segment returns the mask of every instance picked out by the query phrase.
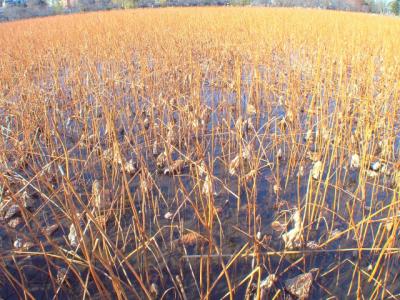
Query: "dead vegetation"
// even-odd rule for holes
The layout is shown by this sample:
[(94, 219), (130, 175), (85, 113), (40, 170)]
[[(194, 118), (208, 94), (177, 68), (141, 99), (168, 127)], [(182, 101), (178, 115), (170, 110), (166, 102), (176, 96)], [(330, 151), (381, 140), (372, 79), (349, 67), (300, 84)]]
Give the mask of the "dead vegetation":
[(4, 298), (108, 298), (215, 299), (238, 298), (271, 299), (342, 298), (399, 299), (399, 194), (400, 190), (399, 145), (399, 23), (398, 19), (325, 11), (247, 8), (175, 8), (171, 9), (116, 11), (22, 21), (0, 25), (0, 188), (0, 296)]

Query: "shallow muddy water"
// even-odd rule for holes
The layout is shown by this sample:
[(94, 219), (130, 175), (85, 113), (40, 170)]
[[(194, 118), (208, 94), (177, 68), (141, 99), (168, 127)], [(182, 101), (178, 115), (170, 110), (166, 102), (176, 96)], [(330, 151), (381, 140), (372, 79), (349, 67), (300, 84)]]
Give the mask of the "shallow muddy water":
[[(287, 114), (287, 109), (272, 95), (260, 90), (259, 97), (271, 104), (249, 117), (255, 126), (241, 137), (243, 145), (253, 144), (252, 153), (259, 163), (256, 177), (245, 180), (246, 167), (239, 167), (240, 178), (229, 173), (229, 164), (241, 147), (237, 142), (235, 128), (239, 108), (245, 116), (249, 97), (245, 87), (251, 77), (243, 75), (241, 99), (237, 101), (238, 95), (205, 84), (201, 92), (201, 105), (210, 109), (210, 116), (201, 133), (187, 130), (187, 111), (154, 108), (152, 117), (164, 133), (169, 123), (177, 127), (179, 139), (203, 147), (203, 157), (196, 156), (192, 147), (182, 143), (170, 148), (172, 160), (188, 156), (193, 161), (204, 160), (213, 176), (211, 198), (201, 196), (202, 177), (195, 177), (194, 167), (187, 163), (181, 172), (172, 176), (158, 172), (151, 146), (157, 135), (142, 130), (139, 111), (150, 108), (149, 98), (143, 96), (136, 107), (124, 91), (124, 85), (119, 89), (121, 102), (114, 104), (96, 102), (92, 96), (88, 96), (87, 103), (73, 103), (66, 100), (49, 105), (48, 118), (53, 127), (34, 132), (35, 152), (24, 167), (17, 167), (6, 177), (29, 191), (33, 204), (23, 222), (12, 229), (3, 219), (0, 228), (0, 250), (2, 254), (0, 273), (1, 296), (5, 299), (23, 298), (23, 291), (16, 282), (22, 282), (32, 296), (38, 299), (57, 298), (61, 299), (115, 297), (109, 273), (118, 274), (125, 285), (136, 287), (138, 295), (128, 294), (130, 298), (144, 297), (135, 274), (120, 261), (125, 255), (142, 280), (156, 285), (159, 291), (155, 298), (176, 299), (180, 298), (195, 299), (206, 296), (205, 282), (211, 285), (219, 278), (208, 296), (212, 299), (228, 298), (228, 285), (235, 290), (234, 298), (254, 297), (255, 286), (239, 283), (257, 267), (261, 270), (261, 278), (277, 273), (278, 279), (273, 288), (265, 296), (267, 300), (280, 290), (280, 298), (287, 299), (291, 297), (284, 287), (286, 280), (313, 270), (314, 279), (310, 294), (311, 300), (333, 297), (340, 299), (353, 299), (360, 295), (359, 287), (365, 297), (375, 291), (366, 276), (354, 279), (354, 269), (359, 268), (368, 273), (378, 260), (380, 252), (366, 249), (374, 246), (375, 235), (382, 223), (373, 221), (386, 217), (379, 209), (390, 204), (395, 192), (390, 187), (390, 176), (382, 175), (368, 180), (360, 193), (360, 169), (350, 169), (347, 152), (330, 140), (322, 144), (304, 141), (308, 129), (316, 136), (316, 126), (310, 126), (310, 115), (300, 109), (295, 114), (301, 127), (291, 133), (283, 129), (280, 122)], [(118, 197), (117, 204), (111, 209), (118, 212), (118, 225), (114, 215), (104, 228), (108, 243), (114, 245), (115, 261), (112, 272), (105, 269), (100, 253), (93, 252), (91, 267), (99, 272), (95, 280), (79, 257), (74, 262), (72, 249), (67, 239), (71, 222), (65, 212), (64, 198), (69, 186), (77, 210), (89, 203), (92, 185), (95, 179), (103, 180)], [(141, 171), (128, 178), (129, 196), (118, 165), (113, 163), (105, 167), (101, 156), (112, 144), (105, 114), (110, 110), (114, 111), (113, 125), (123, 156), (138, 161)], [(303, 244), (296, 248), (296, 253), (286, 254), (282, 233), (274, 230), (271, 225), (276, 219), (288, 221), (288, 229), (292, 227), (291, 216), (296, 207), (300, 207), (305, 220), (315, 213), (314, 221), (306, 224)], [(398, 251), (386, 260), (388, 290), (393, 295), (400, 294), (399, 257)], [(323, 171), (319, 180), (312, 180), (313, 161), (306, 157), (310, 151), (322, 153), (320, 158), (332, 163)], [(198, 216), (208, 217), (210, 200), (218, 210), (211, 228), (206, 228)], [(369, 226), (358, 237), (348, 228), (363, 220), (371, 215)], [(51, 280), (60, 268), (66, 268), (69, 274), (66, 281), (60, 288)], [(78, 142), (85, 135), (97, 133), (96, 150)], [(18, 121), (10, 116), (2, 119), (3, 137), (11, 127), (18, 127)], [(15, 241), (19, 238), (32, 241), (33, 245), (27, 250), (15, 250)], [(50, 241), (40, 231), (54, 223), (60, 224)], [(332, 124), (336, 104), (333, 100), (326, 104), (328, 125)], [(194, 232), (203, 236), (185, 244), (182, 234)], [(144, 233), (139, 239), (133, 225), (136, 214)], [(141, 187), (143, 178), (151, 178), (146, 194)], [(92, 242), (101, 237), (99, 231), (91, 228)], [(68, 161), (61, 159), (63, 146), (68, 150)], [(99, 291), (95, 281), (102, 281), (107, 290)], [(184, 98), (174, 105), (181, 108), (189, 102)], [(74, 267), (68, 266), (59, 253), (64, 253)], [(322, 245), (329, 240), (326, 245), (312, 249), (305, 242)], [(46, 138), (51, 140), (56, 155), (52, 154)], [(79, 280), (86, 281), (87, 291), (81, 289)], [(81, 218), (83, 228), (89, 222), (86, 216)], [(229, 284), (223, 271), (228, 264)], [(10, 139), (4, 138), (10, 149), (14, 148)], [(55, 134), (49, 137), (42, 132), (46, 130)], [(46, 165), (50, 169), (40, 176)], [(393, 147), (398, 147), (399, 135)], [(71, 87), (65, 86), (67, 96)], [(169, 211), (173, 217), (164, 218)], [(82, 256), (82, 248), (75, 252)], [(99, 66), (98, 73), (106, 72)], [(349, 284), (358, 279), (358, 285)], [(331, 238), (334, 231), (339, 237)], [(180, 281), (184, 289), (177, 286)]]

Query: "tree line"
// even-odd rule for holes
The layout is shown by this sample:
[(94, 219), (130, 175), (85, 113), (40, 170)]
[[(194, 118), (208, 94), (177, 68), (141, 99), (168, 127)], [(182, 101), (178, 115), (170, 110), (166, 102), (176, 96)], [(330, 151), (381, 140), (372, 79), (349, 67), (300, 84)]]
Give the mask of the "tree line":
[(228, 5), (242, 5), (265, 6), (290, 7), (311, 7), (325, 9), (360, 11), (374, 13), (400, 15), (400, 0), (392, 0), (388, 3), (387, 0), (0, 0), (0, 20), (10, 20), (30, 17), (83, 11), (111, 9), (123, 9), (139, 7), (187, 6)]

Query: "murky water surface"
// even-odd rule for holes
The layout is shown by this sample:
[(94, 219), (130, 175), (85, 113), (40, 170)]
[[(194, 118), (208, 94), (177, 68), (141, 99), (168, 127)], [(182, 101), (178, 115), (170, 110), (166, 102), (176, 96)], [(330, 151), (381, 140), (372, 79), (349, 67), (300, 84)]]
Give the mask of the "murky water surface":
[[(214, 282), (223, 271), (222, 265), (228, 265), (236, 253), (248, 245), (257, 244), (259, 256), (254, 259), (246, 249), (229, 268), (230, 283), (235, 290), (235, 299), (241, 299), (252, 292), (247, 284), (237, 285), (259, 264), (264, 278), (271, 272), (279, 275), (275, 290), (283, 287), (285, 280), (317, 268), (310, 298), (315, 299), (327, 298), (333, 295), (340, 299), (357, 297), (356, 285), (352, 286), (354, 268), (369, 270), (377, 262), (379, 252), (356, 250), (358, 245), (353, 233), (344, 234), (327, 245), (314, 251), (302, 245), (297, 254), (272, 254), (285, 250), (281, 234), (273, 230), (270, 224), (278, 218), (288, 220), (294, 207), (310, 202), (313, 197), (325, 197), (325, 210), (319, 210), (322, 216), (307, 229), (307, 240), (320, 244), (329, 239), (329, 233), (345, 231), (348, 227), (349, 205), (354, 205), (352, 219), (359, 221), (392, 201), (393, 190), (386, 188), (389, 179), (384, 176), (370, 180), (364, 193), (366, 201), (354, 201), (359, 179), (359, 170), (350, 169), (348, 164), (337, 167), (332, 164), (329, 173), (326, 169), (320, 182), (313, 181), (309, 175), (312, 167), (312, 161), (305, 159), (307, 151), (313, 150), (313, 144), (304, 143), (304, 133), (287, 140), (279, 125), (286, 112), (277, 99), (263, 91), (261, 96), (271, 103), (269, 111), (261, 111), (252, 119), (257, 135), (251, 131), (243, 139), (255, 145), (254, 151), (265, 148), (266, 154), (258, 156), (261, 161), (256, 181), (238, 185), (238, 177), (229, 174), (227, 165), (215, 157), (225, 157), (228, 153), (224, 146), (229, 137), (227, 131), (212, 135), (211, 131), (225, 124), (229, 109), (220, 109), (221, 105), (235, 105), (238, 97), (235, 93), (227, 93), (205, 82), (200, 100), (212, 110), (206, 129), (196, 140), (207, 148), (205, 160), (210, 165), (209, 157), (213, 157), (214, 192), (212, 196), (215, 207), (222, 207), (210, 233), (198, 221), (192, 204), (196, 202), (198, 209), (202, 206), (195, 180), (190, 175), (190, 167), (186, 166), (181, 174), (170, 176), (158, 173), (146, 136), (141, 135), (135, 112), (139, 110), (121, 88), (120, 114), (116, 118), (117, 128), (125, 128), (117, 133), (123, 153), (136, 159), (140, 156), (154, 182), (150, 192), (158, 202), (156, 210), (148, 203), (143, 203), (140, 188), (140, 175), (133, 176), (129, 183), (135, 209), (149, 238), (155, 236), (158, 247), (157, 251), (141, 251), (129, 258), (130, 263), (143, 273), (139, 275), (156, 284), (166, 300), (183, 297), (173, 287), (169, 274), (181, 276), (187, 299), (196, 299), (206, 294), (198, 288), (200, 280), (207, 280), (205, 267), (211, 268), (210, 283)], [(68, 284), (59, 290), (49, 278), (49, 273), (55, 275), (60, 267), (68, 268), (64, 260), (53, 257), (50, 265), (42, 252), (52, 253), (55, 244), (67, 251), (71, 249), (66, 239), (70, 223), (50, 200), (57, 202), (57, 195), (48, 194), (48, 200), (36, 193), (32, 210), (35, 220), (30, 219), (30, 226), (20, 225), (13, 229), (2, 222), (0, 229), (0, 250), (2, 254), (0, 273), (1, 296), (5, 299), (18, 299), (25, 295), (11, 279), (12, 276), (29, 288), (30, 295), (38, 299), (49, 299), (55, 296), (62, 299), (83, 297), (83, 291), (77, 287), (77, 276), (88, 281), (87, 297), (102, 298), (86, 267), (78, 267), (79, 273), (68, 275)], [(84, 129), (89, 132), (98, 131), (101, 137), (98, 145), (103, 151), (108, 148), (104, 108), (92, 96), (85, 100), (93, 110), (87, 114), (84, 127), (73, 115), (76, 111), (67, 101), (53, 104), (52, 112), (59, 115), (53, 129), (60, 133), (59, 145), (64, 144), (69, 150), (69, 172), (70, 182), (84, 203), (88, 201), (92, 181), (106, 177), (97, 155), (78, 143)], [(42, 136), (37, 133), (38, 145), (42, 145), (42, 157), (30, 159), (31, 163), (18, 175), (22, 178), (32, 178), (37, 170), (49, 163), (53, 179), (53, 191), (57, 192), (67, 181), (60, 179), (67, 169), (64, 163), (52, 162)], [(133, 252), (138, 245), (117, 240), (117, 229), (135, 235), (132, 229), (133, 209), (126, 209), (121, 217), (120, 229), (111, 220), (106, 227), (107, 237), (125, 253)], [(185, 232), (192, 230), (206, 237), (211, 234), (220, 254), (204, 239), (184, 247), (179, 241), (181, 229)], [(400, 293), (400, 282), (398, 277), (399, 261), (397, 252), (390, 260), (392, 272), (387, 274), (391, 294)], [(34, 241), (31, 255), (11, 253), (17, 237)], [(226, 277), (221, 276), (210, 296), (213, 300), (227, 297), (228, 285)], [(114, 273), (119, 274), (126, 284), (132, 284), (140, 289), (133, 273), (116, 262)], [(108, 169), (108, 182), (116, 191), (121, 187), (122, 181), (115, 165)], [(50, 243), (40, 234), (40, 230), (57, 221), (61, 224)], [(364, 237), (363, 248), (373, 247), (374, 235), (379, 225), (372, 222)], [(374, 288), (366, 276), (360, 279), (363, 296), (372, 295)], [(111, 287), (110, 279), (99, 264), (92, 260), (105, 287)], [(2, 117), (3, 137), (13, 127), (13, 117)], [(274, 134), (281, 135), (280, 147), (283, 153), (282, 158), (277, 161), (276, 154), (278, 150), (273, 139)], [(290, 150), (294, 143), (298, 143), (299, 161), (291, 162)], [(303, 133), (308, 130), (308, 115), (299, 111)], [(245, 111), (249, 95), (244, 88), (241, 97), (241, 109)], [(174, 115), (178, 128), (185, 126), (178, 111)], [(166, 123), (171, 121), (169, 115), (159, 112), (158, 119)], [(326, 106), (331, 115), (335, 110), (335, 102), (333, 98)], [(132, 151), (132, 144), (143, 145), (138, 154)], [(256, 195), (248, 199), (252, 185), (256, 183)], [(149, 99), (144, 96), (139, 105), (147, 108)], [(245, 86), (252, 77), (244, 74), (242, 79)], [(168, 211), (175, 215), (171, 221), (164, 218)], [(131, 131), (134, 142), (127, 140), (126, 131)], [(263, 238), (263, 242), (255, 242), (257, 232)], [(208, 254), (212, 255), (209, 266), (204, 262)], [(74, 88), (64, 84), (66, 95)], [(175, 159), (183, 156), (177, 151), (172, 151)], [(273, 189), (277, 183), (281, 188), (277, 194)], [(340, 217), (334, 217), (329, 210), (335, 210)], [(260, 69), (266, 79), (269, 71)], [(98, 72), (108, 72), (99, 65)], [(304, 168), (302, 174), (298, 175), (300, 165)], [(46, 194), (48, 187), (42, 186), (41, 190)], [(383, 215), (377, 214), (371, 219), (379, 219)], [(187, 155), (185, 145), (179, 148)], [(230, 127), (233, 131), (235, 125), (232, 119)], [(257, 223), (253, 217), (254, 204)], [(333, 149), (333, 145), (327, 143), (326, 147)], [(281, 298), (290, 297), (283, 292)], [(309, 193), (310, 187), (317, 192)], [(354, 249), (341, 252), (335, 250)], [(275, 295), (271, 292), (266, 299)], [(59, 80), (63, 84), (63, 74)], [(193, 143), (196, 138), (193, 132)]]

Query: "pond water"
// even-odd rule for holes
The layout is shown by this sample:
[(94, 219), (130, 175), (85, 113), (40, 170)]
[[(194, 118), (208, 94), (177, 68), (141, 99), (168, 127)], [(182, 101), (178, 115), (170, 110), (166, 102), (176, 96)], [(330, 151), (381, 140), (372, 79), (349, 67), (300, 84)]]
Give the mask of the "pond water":
[[(46, 299), (57, 297), (61, 299), (115, 297), (110, 273), (116, 275), (130, 298), (145, 297), (136, 278), (158, 286), (159, 293), (155, 298), (172, 299), (176, 298), (197, 299), (206, 295), (207, 281), (210, 286), (222, 274), (208, 296), (212, 299), (228, 298), (228, 282), (223, 272), (228, 264), (229, 284), (234, 290), (234, 299), (253, 297), (251, 283), (238, 284), (259, 266), (262, 280), (269, 274), (277, 274), (279, 279), (264, 299), (271, 299), (279, 289), (282, 300), (291, 297), (284, 287), (286, 280), (313, 270), (314, 281), (310, 294), (311, 300), (333, 297), (341, 299), (372, 296), (376, 287), (362, 273), (368, 274), (379, 260), (386, 273), (387, 298), (400, 293), (399, 253), (387, 254), (383, 263), (377, 251), (371, 251), (382, 226), (378, 220), (387, 216), (387, 210), (375, 213), (392, 202), (395, 191), (389, 187), (390, 176), (381, 175), (367, 181), (360, 201), (360, 169), (351, 169), (348, 159), (339, 158), (346, 151), (335, 149), (334, 142), (312, 143), (304, 140), (310, 123), (310, 115), (300, 109), (295, 113), (301, 126), (291, 133), (282, 129), (281, 121), (288, 111), (273, 94), (261, 90), (258, 96), (270, 104), (250, 118), (255, 128), (241, 138), (242, 145), (253, 144), (252, 154), (259, 161), (257, 175), (246, 181), (243, 177), (251, 169), (239, 168), (240, 177), (229, 173), (229, 163), (239, 150), (235, 128), (237, 110), (232, 115), (232, 106), (238, 106), (245, 113), (250, 97), (246, 86), (252, 77), (244, 72), (239, 106), (236, 93), (216, 88), (205, 82), (201, 92), (201, 105), (210, 109), (210, 117), (202, 134), (187, 131), (187, 111), (154, 108), (152, 119), (157, 119), (161, 134), (172, 122), (178, 129), (178, 137), (193, 145), (178, 145), (170, 148), (172, 159), (188, 157), (193, 161), (204, 160), (214, 178), (210, 198), (200, 195), (204, 177), (194, 178), (194, 168), (187, 163), (181, 173), (171, 176), (158, 172), (152, 146), (158, 129), (148, 132), (142, 130), (140, 121), (142, 109), (152, 110), (150, 97), (141, 97), (138, 108), (121, 86), (119, 103), (98, 102), (92, 95), (84, 103), (65, 100), (49, 106), (50, 131), (58, 131), (58, 138), (50, 137), (55, 151), (59, 153), (64, 146), (68, 149), (69, 163), (54, 157), (43, 134), (36, 132), (35, 151), (41, 155), (30, 156), (28, 166), (14, 170), (8, 177), (25, 185), (34, 201), (27, 223), (11, 229), (3, 219), (0, 228), (0, 243), (1, 259), (0, 276), (1, 296), (5, 299), (18, 299), (24, 297), (23, 285), (35, 299)], [(93, 253), (91, 264), (98, 277), (94, 278), (78, 257), (75, 262), (67, 238), (71, 222), (64, 212), (68, 206), (63, 200), (68, 191), (74, 194), (71, 198), (77, 210), (89, 202), (92, 184), (95, 179), (103, 180), (125, 204), (112, 208), (120, 212), (112, 217), (104, 230), (115, 260), (112, 270), (107, 270), (99, 253)], [(118, 165), (104, 166), (100, 155), (111, 146), (105, 117), (111, 109), (115, 114), (114, 124), (117, 129), (117, 139), (124, 157), (132, 157), (143, 170), (129, 178), (129, 198)], [(304, 220), (310, 220), (314, 208), (313, 222), (305, 222), (304, 241), (321, 245), (330, 240), (325, 246), (313, 250), (304, 244), (286, 255), (282, 232), (274, 231), (271, 225), (276, 219), (289, 221), (295, 209), (300, 207)], [(306, 156), (309, 151), (319, 151), (330, 166), (325, 168), (320, 180), (313, 180), (310, 174), (314, 163)], [(68, 268), (68, 258), (75, 267), (69, 273), (67, 281), (60, 289), (48, 274), (55, 278), (59, 268)], [(78, 143), (84, 133), (98, 133), (97, 151)], [(219, 209), (212, 227), (206, 228), (198, 216), (208, 217), (209, 202)], [(55, 222), (61, 225), (49, 241), (40, 231)], [(35, 243), (29, 250), (14, 250), (17, 237)], [(12, 127), (17, 127), (18, 120), (2, 117), (3, 135)], [(193, 231), (203, 236), (192, 243), (182, 243), (182, 235)], [(327, 104), (328, 124), (333, 125), (335, 102), (332, 98)], [(143, 178), (151, 178), (147, 195), (141, 188)], [(357, 226), (358, 238), (350, 228), (370, 216), (370, 222)], [(140, 236), (134, 226), (135, 214), (144, 231)], [(197, 156), (193, 150), (196, 144), (202, 147), (203, 157)], [(175, 106), (183, 108), (189, 100), (182, 97)], [(120, 260), (126, 255), (135, 272)], [(47, 164), (50, 168), (43, 178), (38, 175)], [(99, 231), (93, 228), (92, 236), (102, 239)], [(89, 221), (86, 215), (81, 219), (83, 228)], [(104, 290), (100, 292), (96, 281), (103, 282)], [(262, 70), (263, 78), (268, 78), (268, 70)], [(173, 213), (172, 219), (164, 217), (167, 212)], [(281, 158), (276, 157), (280, 148), (283, 154)], [(399, 147), (399, 135), (393, 146)], [(333, 231), (339, 234), (337, 239), (332, 238)], [(313, 136), (318, 126), (311, 126)], [(5, 138), (12, 150), (12, 140)], [(65, 86), (66, 96), (72, 87)], [(80, 279), (88, 288), (84, 292)], [(98, 72), (105, 72), (99, 64)], [(259, 277), (256, 272), (252, 283)], [(82, 248), (76, 253), (82, 256)]]

